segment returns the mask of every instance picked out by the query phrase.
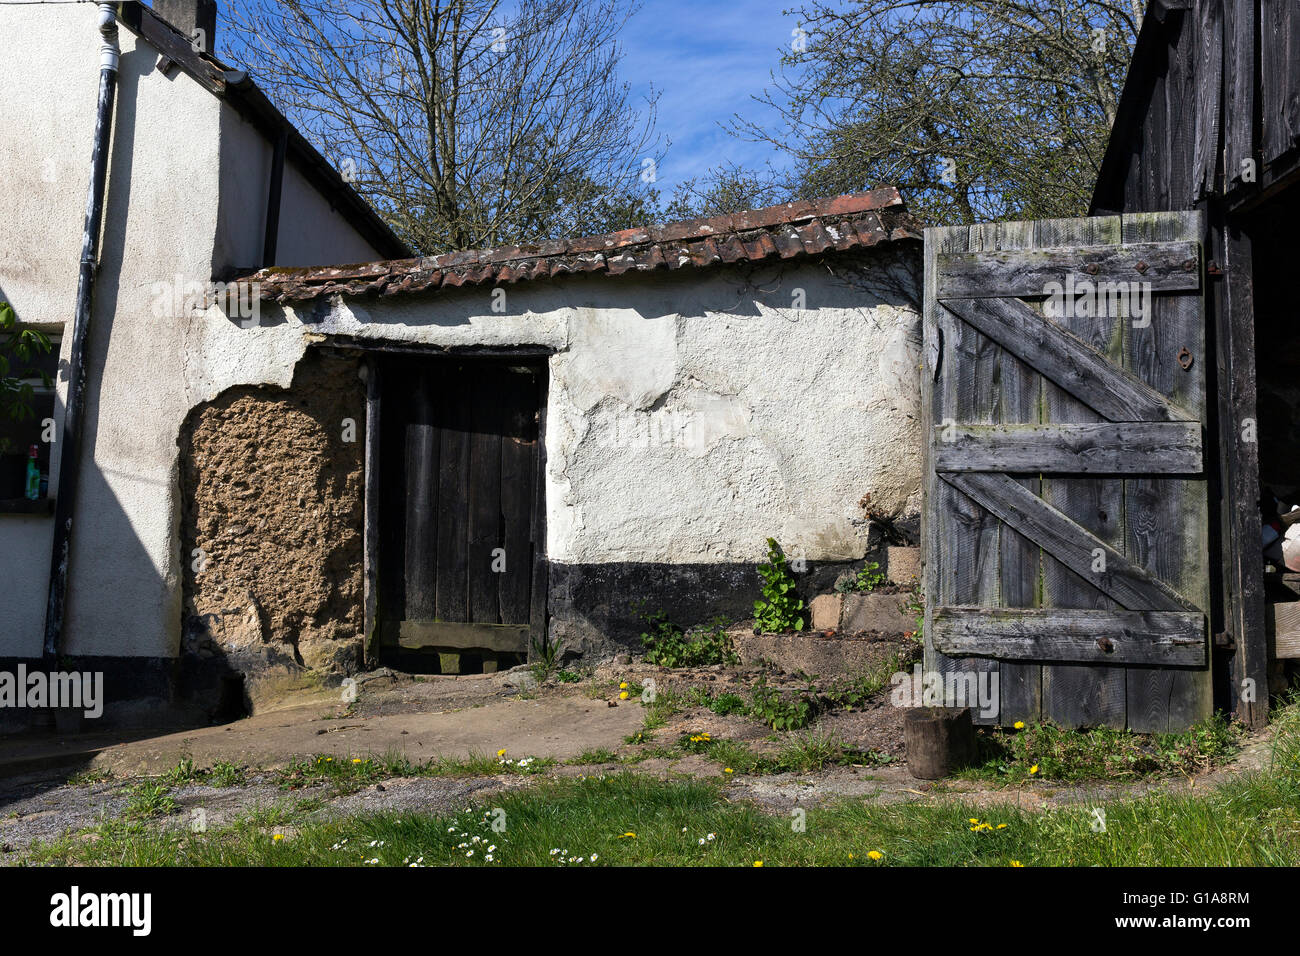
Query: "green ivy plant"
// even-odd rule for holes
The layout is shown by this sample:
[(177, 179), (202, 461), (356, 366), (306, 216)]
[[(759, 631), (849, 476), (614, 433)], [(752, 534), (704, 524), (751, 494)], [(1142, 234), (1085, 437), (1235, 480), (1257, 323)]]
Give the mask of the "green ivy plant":
[(795, 580), (786, 557), (775, 538), (767, 538), (768, 562), (757, 566), (763, 581), (762, 593), (764, 600), (756, 601), (754, 607), (755, 633), (777, 633), (803, 630), (805, 623), (805, 609), (803, 600), (798, 597)]

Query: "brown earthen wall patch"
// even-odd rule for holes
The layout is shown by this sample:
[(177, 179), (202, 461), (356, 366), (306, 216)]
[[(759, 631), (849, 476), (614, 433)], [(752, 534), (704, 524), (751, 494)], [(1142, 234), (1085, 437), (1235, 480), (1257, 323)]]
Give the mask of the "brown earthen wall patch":
[[(360, 665), (363, 627), (363, 469), (365, 393), (357, 361), (311, 351), (297, 366), (291, 388), (240, 386), (191, 411), (181, 435), (182, 538), (184, 579), (185, 651), (205, 657), (221, 656), (248, 678), (299, 665), (327, 674), (351, 673)], [(353, 422), (352, 434), (345, 436), (346, 419)]]

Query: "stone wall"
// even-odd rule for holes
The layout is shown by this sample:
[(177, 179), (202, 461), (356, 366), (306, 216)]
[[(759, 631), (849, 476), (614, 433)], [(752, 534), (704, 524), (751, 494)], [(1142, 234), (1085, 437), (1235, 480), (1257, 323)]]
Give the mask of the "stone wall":
[(362, 606), (363, 468), (365, 393), (356, 362), (311, 351), (298, 366), (290, 389), (236, 386), (189, 415), (181, 435), (182, 541), (184, 620), (183, 653), (220, 660), (255, 682), (305, 666), (324, 675), (350, 674), (360, 666), (363, 628)]

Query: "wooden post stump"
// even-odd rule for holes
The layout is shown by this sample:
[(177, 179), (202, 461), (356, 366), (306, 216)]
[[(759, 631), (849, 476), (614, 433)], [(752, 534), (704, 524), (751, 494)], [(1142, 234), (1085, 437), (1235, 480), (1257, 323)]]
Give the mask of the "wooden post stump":
[(913, 776), (922, 779), (940, 779), (973, 762), (975, 753), (974, 731), (969, 708), (920, 707), (909, 710), (905, 717), (904, 729), (908, 769)]

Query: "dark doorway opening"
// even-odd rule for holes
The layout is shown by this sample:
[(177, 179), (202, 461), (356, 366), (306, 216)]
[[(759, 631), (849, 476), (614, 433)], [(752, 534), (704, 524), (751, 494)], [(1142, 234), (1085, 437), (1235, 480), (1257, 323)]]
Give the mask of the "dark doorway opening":
[(487, 673), (526, 661), (531, 646), (542, 641), (545, 625), (544, 516), (541, 475), (546, 363), (537, 357), (394, 356), (380, 360), (379, 534), (377, 619), (380, 660), (404, 670), (427, 673)]
[(1300, 308), (1294, 292), (1295, 264), (1300, 256), (1300, 239), (1292, 226), (1300, 212), (1300, 185), (1292, 185), (1254, 208), (1245, 224), (1251, 247), (1255, 335), (1257, 444), (1260, 485), (1260, 505), (1264, 552), (1264, 624), (1269, 648), (1268, 673), (1271, 693), (1281, 692), (1300, 672), (1300, 557), (1300, 509), (1300, 502)]

